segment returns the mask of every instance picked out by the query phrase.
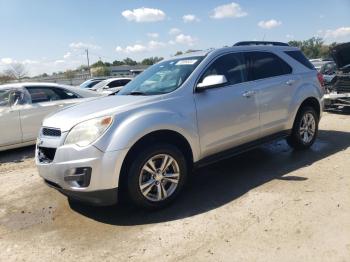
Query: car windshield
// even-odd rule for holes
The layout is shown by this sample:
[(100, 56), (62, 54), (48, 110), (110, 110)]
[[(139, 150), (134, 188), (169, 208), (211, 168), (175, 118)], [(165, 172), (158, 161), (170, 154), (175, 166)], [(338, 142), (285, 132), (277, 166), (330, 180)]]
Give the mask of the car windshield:
[(199, 64), (203, 60), (204, 56), (194, 56), (190, 57), (168, 60), (154, 65), (142, 73), (138, 76), (132, 81), (127, 84), (117, 95), (152, 95), (163, 94), (171, 92), (175, 90), (181, 86)]

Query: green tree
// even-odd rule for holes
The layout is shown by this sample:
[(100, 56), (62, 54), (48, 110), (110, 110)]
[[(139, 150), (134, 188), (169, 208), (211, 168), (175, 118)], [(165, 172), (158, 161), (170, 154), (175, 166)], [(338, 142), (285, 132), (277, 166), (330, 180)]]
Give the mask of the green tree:
[(141, 64), (144, 65), (151, 65), (155, 64), (164, 59), (163, 57), (149, 57), (151, 58), (146, 58), (142, 60)]
[(326, 45), (323, 40), (323, 39), (318, 37), (314, 37), (303, 41), (296, 41), (294, 40), (289, 42), (289, 45), (292, 46), (298, 47), (309, 59), (320, 58), (329, 58), (330, 56), (330, 48), (331, 48), (337, 43), (333, 43), (330, 45)]
[(102, 67), (105, 66), (104, 62), (100, 60), (95, 63), (91, 65), (91, 69), (92, 68)]
[(116, 60), (112, 62), (113, 67), (114, 66), (117, 66), (124, 65), (124, 62), (122, 61)]
[(132, 66), (137, 65), (137, 62), (134, 60), (128, 57), (124, 59), (123, 62), (125, 65), (129, 65)]
[(174, 56), (182, 55), (184, 53), (181, 51), (177, 51)]

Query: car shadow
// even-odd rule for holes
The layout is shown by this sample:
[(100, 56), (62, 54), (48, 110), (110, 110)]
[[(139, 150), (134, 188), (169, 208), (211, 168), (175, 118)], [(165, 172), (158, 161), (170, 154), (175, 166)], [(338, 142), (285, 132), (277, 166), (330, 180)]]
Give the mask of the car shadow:
[(30, 146), (14, 149), (8, 150), (0, 152), (0, 164), (11, 163), (17, 163), (22, 162), (26, 159), (33, 158), (35, 154), (35, 146), (33, 145), (34, 146)]
[(350, 133), (334, 131), (320, 130), (318, 139), (310, 150), (302, 151), (295, 151), (290, 148), (284, 140), (277, 141), (240, 155), (202, 168), (195, 171), (190, 183), (183, 192), (172, 205), (164, 209), (151, 212), (128, 206), (124, 204), (108, 207), (96, 207), (88, 206), (78, 202), (70, 202), (70, 205), (73, 210), (85, 216), (100, 222), (113, 225), (124, 225), (122, 226), (149, 224), (175, 220), (197, 215), (217, 208), (231, 202), (255, 188), (274, 179), (278, 179), (286, 183), (302, 183), (309, 178), (289, 175), (289, 173), (306, 166), (312, 165), (313, 163), (345, 149), (350, 146)]

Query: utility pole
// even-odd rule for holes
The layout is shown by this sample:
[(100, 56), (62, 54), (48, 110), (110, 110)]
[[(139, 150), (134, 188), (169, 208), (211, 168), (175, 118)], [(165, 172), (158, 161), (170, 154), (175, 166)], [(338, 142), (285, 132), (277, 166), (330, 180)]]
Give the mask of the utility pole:
[(87, 61), (88, 68), (90, 77), (92, 77), (91, 72), (90, 64), (89, 59), (89, 53), (88, 49), (84, 50), (86, 51)]

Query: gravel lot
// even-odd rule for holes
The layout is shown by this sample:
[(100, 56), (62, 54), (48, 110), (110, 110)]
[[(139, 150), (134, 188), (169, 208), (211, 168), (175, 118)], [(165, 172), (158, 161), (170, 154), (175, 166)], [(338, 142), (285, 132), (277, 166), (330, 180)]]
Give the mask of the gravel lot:
[(0, 261), (47, 261), (51, 259), (58, 261), (81, 259), (88, 261), (121, 261), (125, 260), (136, 261), (146, 260), (167, 261), (268, 261), (350, 261), (350, 115), (325, 113), (321, 121), (319, 139), (309, 152), (293, 152), (284, 141), (279, 141), (231, 159), (197, 170), (192, 182), (174, 205), (158, 212), (148, 213), (124, 206), (118, 206), (103, 208), (91, 207), (75, 203), (70, 204), (64, 196), (45, 185), (37, 174), (33, 158), (33, 147), (9, 151), (0, 153)]

